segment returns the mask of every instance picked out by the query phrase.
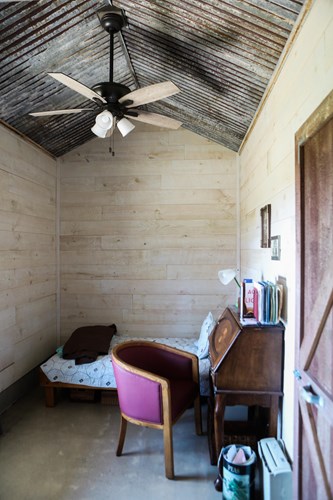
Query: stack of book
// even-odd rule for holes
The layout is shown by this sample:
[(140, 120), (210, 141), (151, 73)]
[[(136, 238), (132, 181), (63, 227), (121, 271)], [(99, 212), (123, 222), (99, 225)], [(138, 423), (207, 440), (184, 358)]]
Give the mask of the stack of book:
[(278, 283), (273, 283), (269, 281), (262, 281), (256, 282), (251, 279), (244, 279), (241, 288), (240, 313), (241, 320), (251, 319), (263, 324), (276, 324), (280, 321), (283, 301), (283, 286)]

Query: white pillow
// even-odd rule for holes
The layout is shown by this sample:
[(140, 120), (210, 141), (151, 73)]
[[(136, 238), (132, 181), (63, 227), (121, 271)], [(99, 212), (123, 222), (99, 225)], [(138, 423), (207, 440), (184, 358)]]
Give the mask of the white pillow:
[(208, 338), (215, 326), (215, 321), (213, 316), (210, 311), (207, 316), (204, 320), (202, 325), (198, 342), (197, 355), (199, 359), (203, 359), (207, 357), (209, 352), (209, 343)]

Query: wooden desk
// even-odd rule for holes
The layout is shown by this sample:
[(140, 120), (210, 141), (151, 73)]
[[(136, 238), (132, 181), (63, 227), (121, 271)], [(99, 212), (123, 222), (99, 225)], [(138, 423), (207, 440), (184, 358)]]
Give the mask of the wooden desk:
[(227, 308), (222, 315), (215, 329), (209, 339), (209, 354), (211, 362), (211, 385), (213, 394), (211, 428), (208, 433), (211, 463), (215, 465), (221, 449), (224, 443), (224, 415), (226, 406), (239, 405), (251, 406), (255, 405), (269, 408), (269, 419), (268, 436), (277, 437), (277, 426), (279, 407), (279, 399), (283, 394), (284, 328), (282, 324), (274, 325), (241, 325), (237, 312), (231, 308)]

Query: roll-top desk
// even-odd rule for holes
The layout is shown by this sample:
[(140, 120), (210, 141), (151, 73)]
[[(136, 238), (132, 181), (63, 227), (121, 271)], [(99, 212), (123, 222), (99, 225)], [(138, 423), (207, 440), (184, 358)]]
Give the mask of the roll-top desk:
[(213, 400), (211, 421), (212, 427), (208, 433), (211, 463), (216, 464), (219, 453), (224, 443), (224, 414), (226, 406), (240, 405), (251, 406), (255, 405), (269, 408), (269, 416), (268, 435), (273, 437), (277, 435), (277, 426), (279, 407), (279, 399), (283, 394), (284, 328), (282, 324), (274, 325), (242, 325), (236, 310), (228, 306), (223, 313), (209, 339), (209, 355), (211, 363), (211, 383)]

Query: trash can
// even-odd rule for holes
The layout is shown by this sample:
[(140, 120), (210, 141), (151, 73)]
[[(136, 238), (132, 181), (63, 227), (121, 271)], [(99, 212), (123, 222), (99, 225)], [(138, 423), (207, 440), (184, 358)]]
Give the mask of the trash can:
[(222, 498), (225, 500), (253, 500), (255, 497), (255, 481), (256, 455), (254, 451), (248, 446), (233, 444), (222, 449), (219, 457), (218, 466), (219, 472), (222, 479)]

